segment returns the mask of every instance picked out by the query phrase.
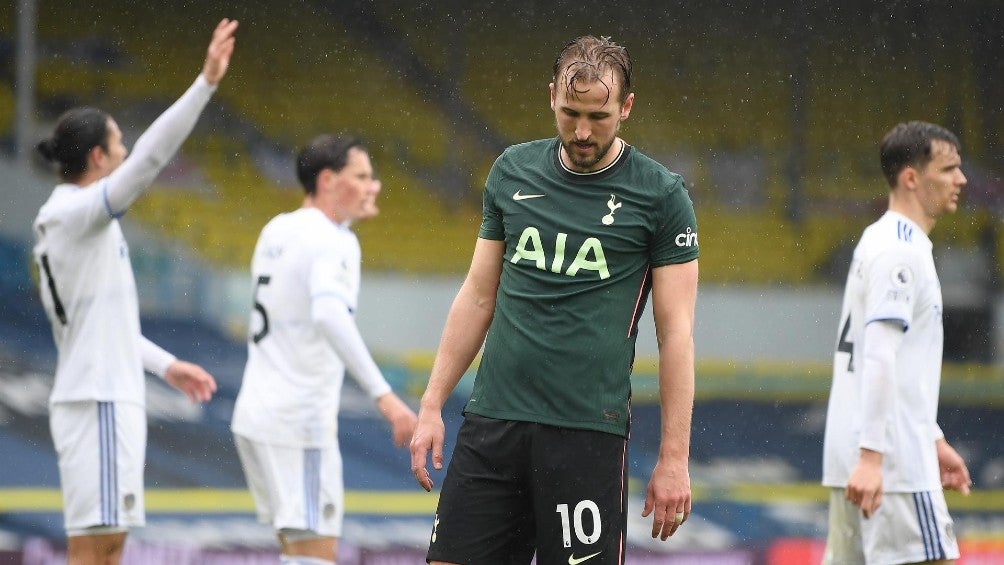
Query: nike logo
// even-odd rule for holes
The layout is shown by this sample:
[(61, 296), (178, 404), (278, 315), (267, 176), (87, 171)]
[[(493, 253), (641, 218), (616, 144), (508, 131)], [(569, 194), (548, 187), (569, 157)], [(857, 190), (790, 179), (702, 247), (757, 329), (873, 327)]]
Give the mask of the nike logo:
[(598, 556), (602, 552), (598, 552), (593, 554), (579, 558), (575, 558), (574, 554), (569, 556), (568, 563), (570, 565), (577, 565), (594, 557)]
[(519, 190), (513, 194), (513, 200), (518, 201), (528, 199), (544, 197), (547, 195), (545, 194), (529, 194), (523, 195)]

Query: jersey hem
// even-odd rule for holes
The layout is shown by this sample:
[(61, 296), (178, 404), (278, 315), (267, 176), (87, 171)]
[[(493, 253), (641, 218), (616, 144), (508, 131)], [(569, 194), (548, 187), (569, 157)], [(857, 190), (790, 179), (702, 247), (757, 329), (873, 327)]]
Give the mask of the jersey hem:
[(470, 413), (490, 418), (514, 421), (528, 422), (551, 426), (573, 429), (595, 431), (613, 434), (622, 437), (627, 437), (627, 425), (617, 426), (601, 422), (577, 422), (545, 417), (535, 414), (528, 414), (502, 410), (486, 410), (482, 408), (472, 409), (465, 407), (463, 414)]

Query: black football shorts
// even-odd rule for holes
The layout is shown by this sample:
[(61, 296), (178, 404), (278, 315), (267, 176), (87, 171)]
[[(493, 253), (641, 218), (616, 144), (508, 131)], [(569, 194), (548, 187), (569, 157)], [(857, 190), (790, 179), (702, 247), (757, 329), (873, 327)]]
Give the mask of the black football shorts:
[(442, 488), (427, 560), (473, 565), (529, 564), (535, 552), (537, 565), (621, 565), (624, 561), (626, 518), (626, 438), (609, 433), (552, 426), (529, 422), (491, 419), (468, 413), (461, 427)]

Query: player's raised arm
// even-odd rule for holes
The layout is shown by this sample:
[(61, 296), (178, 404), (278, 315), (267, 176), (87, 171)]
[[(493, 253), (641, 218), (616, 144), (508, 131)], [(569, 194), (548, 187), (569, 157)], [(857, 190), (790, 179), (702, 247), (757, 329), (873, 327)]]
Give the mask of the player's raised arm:
[(191, 132), (200, 115), (228, 68), (235, 44), (234, 34), (238, 21), (225, 19), (218, 24), (212, 35), (202, 72), (189, 89), (151, 125), (137, 141), (130, 156), (110, 174), (105, 186), (107, 206), (112, 214), (121, 214), (153, 181)]

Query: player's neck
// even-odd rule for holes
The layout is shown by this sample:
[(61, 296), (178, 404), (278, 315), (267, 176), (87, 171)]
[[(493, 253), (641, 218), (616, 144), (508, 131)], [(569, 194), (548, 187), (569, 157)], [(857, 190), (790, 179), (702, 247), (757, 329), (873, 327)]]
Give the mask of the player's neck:
[(909, 198), (910, 194), (900, 195), (895, 191), (890, 192), (888, 209), (904, 216), (916, 224), (929, 236), (936, 222), (936, 218), (932, 217), (926, 213), (920, 203), (914, 198)]
[(305, 196), (302, 207), (305, 208), (314, 208), (320, 211), (330, 220), (335, 223), (340, 225), (344, 223), (346, 219), (340, 216), (336, 207), (329, 202), (325, 202), (325, 199), (317, 195), (308, 195)]
[(74, 184), (80, 187), (85, 187), (90, 185), (105, 176), (98, 172), (94, 172), (88, 171), (83, 174), (78, 178), (69, 183)]

